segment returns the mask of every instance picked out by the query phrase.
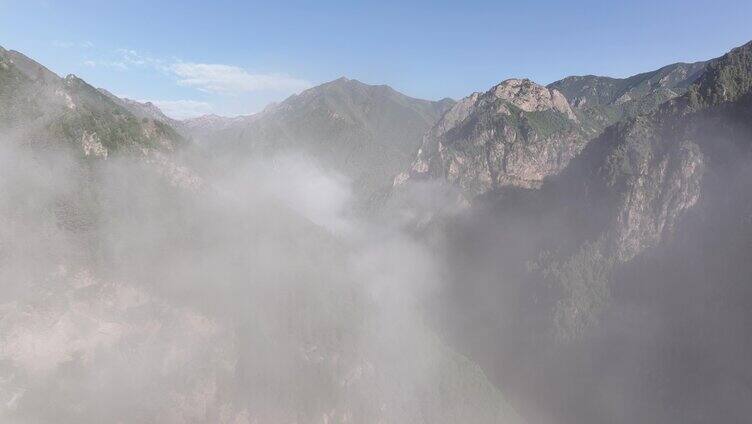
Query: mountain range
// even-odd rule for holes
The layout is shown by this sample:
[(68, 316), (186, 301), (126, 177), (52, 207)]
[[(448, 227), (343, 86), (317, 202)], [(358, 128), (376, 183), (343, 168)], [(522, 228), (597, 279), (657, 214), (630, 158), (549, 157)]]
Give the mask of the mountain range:
[[(510, 79), (459, 100), (430, 101), (411, 98), (390, 88), (342, 78), (308, 89), (254, 115), (231, 118), (208, 116), (180, 121), (168, 117), (152, 104), (119, 98), (72, 75), (61, 78), (22, 54), (0, 48), (0, 132), (34, 147), (71, 150), (87, 168), (120, 157), (135, 157), (180, 187), (200, 187), (201, 172), (173, 155), (194, 148), (202, 159), (237, 169), (250, 161), (270, 161), (292, 151), (351, 182), (356, 213), (379, 214), (393, 206), (387, 200), (436, 186), (457, 192), (461, 207), (444, 202), (430, 205), (427, 219), (399, 223), (438, 258), (437, 272), (447, 281), (419, 305), (442, 372), (430, 390), (414, 392), (422, 406), (413, 411), (391, 392), (378, 398), (385, 406), (353, 397), (349, 413), (366, 421), (389, 415), (420, 422), (478, 422), (583, 423), (746, 422), (752, 414), (752, 362), (747, 357), (750, 349), (752, 226), (752, 42), (715, 59), (694, 63), (677, 63), (631, 77), (571, 76), (544, 86), (523, 78)], [(344, 341), (369, 321), (360, 317), (333, 331), (327, 313), (357, 316), (369, 306), (333, 266), (315, 281), (335, 281), (340, 296), (317, 303), (269, 289), (269, 296), (298, 304), (303, 312), (293, 320), (311, 334), (292, 334), (274, 349), (307, 349), (318, 336), (331, 342), (317, 351), (324, 358), (315, 365), (291, 357), (288, 362), (315, 375), (308, 381), (325, 383), (324, 393), (306, 406), (307, 418), (320, 415), (348, 393), (329, 379), (345, 366), (331, 358), (356, 361), (357, 351)], [(341, 263), (349, 246), (284, 205), (270, 204), (286, 224), (253, 227), (264, 239), (280, 237), (278, 251), (289, 250), (293, 260), (309, 263)], [(358, 363), (362, 386), (392, 387), (386, 381), (400, 381), (400, 368), (389, 361)], [(67, 200), (76, 216), (100, 200), (97, 196), (75, 195)], [(267, 376), (280, 385), (274, 402), (295, 409), (294, 401), (282, 400), (287, 376)], [(403, 344), (424, 325), (412, 323), (394, 338)], [(295, 282), (293, 291), (329, 292), (325, 284), (300, 288)], [(135, 250), (123, 255), (123, 261), (143, 254)], [(411, 357), (404, 360), (417, 367), (421, 360)], [(77, 222), (72, 231), (90, 228)], [(263, 311), (264, 302), (250, 301)]]

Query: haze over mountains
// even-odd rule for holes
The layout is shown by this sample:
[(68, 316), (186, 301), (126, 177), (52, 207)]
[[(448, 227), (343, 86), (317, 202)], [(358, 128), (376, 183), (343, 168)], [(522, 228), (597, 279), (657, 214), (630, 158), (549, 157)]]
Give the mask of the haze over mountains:
[(745, 423), (752, 414), (752, 363), (749, 359), (752, 280), (752, 42), (706, 62), (674, 64), (628, 78), (574, 76), (543, 86), (524, 78), (510, 79), (456, 101), (415, 100), (392, 89), (342, 78), (301, 92), (252, 116), (172, 120), (152, 104), (122, 99), (72, 76), (61, 78), (22, 54), (0, 48), (0, 133), (3, 139), (0, 228), (0, 275), (9, 283), (0, 306), (0, 418), (13, 422), (136, 422), (312, 422)]
[[(519, 417), (476, 365), (446, 346), (422, 320), (414, 307), (424, 292), (433, 286), (431, 260), (424, 248), (390, 227), (373, 228), (349, 217), (332, 203), (350, 204), (349, 187), (339, 175), (301, 155), (282, 153), (239, 162), (205, 156), (153, 113), (133, 113), (145, 106), (116, 98), (72, 76), (60, 78), (19, 53), (2, 50), (0, 68), (3, 101), (0, 195), (2, 301), (0, 305), (0, 417), (7, 422), (357, 422), (520, 422)], [(198, 172), (185, 164), (203, 160), (230, 166), (232, 171), (203, 165)], [(388, 101), (408, 101), (387, 89), (376, 87)], [(430, 102), (415, 101), (416, 112), (434, 111)]]
[[(246, 154), (267, 154), (284, 150), (305, 151), (327, 166), (345, 174), (368, 197), (383, 191), (390, 181), (413, 161), (412, 173), (423, 174), (432, 158), (424, 158), (442, 136), (462, 138), (460, 143), (445, 139), (441, 144), (462, 151), (471, 148), (460, 144), (486, 145), (485, 140), (468, 140), (473, 137), (492, 140), (480, 157), (460, 157), (431, 171), (431, 177), (445, 176), (472, 190), (476, 194), (499, 184), (536, 185), (547, 175), (559, 172), (586, 142), (614, 123), (652, 110), (660, 104), (683, 93), (705, 66), (705, 61), (692, 64), (673, 64), (658, 70), (622, 79), (595, 76), (567, 77), (544, 88), (528, 80), (508, 80), (494, 87), (487, 93), (476, 93), (456, 104), (451, 98), (433, 102), (410, 98), (386, 86), (371, 86), (344, 77), (305, 91), (254, 115), (229, 118), (211, 115), (179, 121), (166, 117), (156, 106), (125, 99), (116, 100), (138, 117), (154, 119), (170, 124), (185, 136), (202, 144), (211, 143), (214, 154), (246, 148)], [(512, 170), (515, 166), (526, 167), (534, 155), (539, 162), (526, 169)], [(449, 175), (463, 172), (460, 167), (480, 175)], [(454, 128), (457, 124), (473, 125), (473, 128)], [(416, 160), (415, 153), (419, 146), (422, 152)], [(495, 135), (498, 131), (506, 132), (502, 138)], [(491, 163), (483, 164), (489, 154)], [(516, 137), (526, 140), (515, 144)], [(509, 170), (493, 169), (501, 165)], [(521, 122), (488, 122), (492, 120)], [(528, 152), (515, 151), (521, 147)], [(506, 181), (493, 183), (493, 179)]]

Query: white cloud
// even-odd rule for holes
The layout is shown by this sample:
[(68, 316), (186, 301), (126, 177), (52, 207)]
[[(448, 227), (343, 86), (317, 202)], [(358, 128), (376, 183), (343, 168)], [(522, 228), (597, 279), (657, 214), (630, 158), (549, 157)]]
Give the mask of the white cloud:
[(161, 60), (156, 59), (146, 56), (140, 54), (136, 51), (131, 49), (118, 49), (117, 52), (121, 57), (123, 62), (133, 65), (138, 66), (144, 66), (148, 65), (156, 67), (161, 64)]
[(204, 102), (192, 100), (144, 100), (141, 102), (145, 102), (149, 101), (156, 106), (169, 117), (176, 119), (183, 119), (195, 117), (207, 114), (213, 112), (213, 107), (211, 104)]
[[(86, 66), (108, 68), (114, 70), (146, 70), (159, 72), (166, 77), (174, 80), (176, 84), (208, 93), (223, 95), (236, 95), (252, 92), (265, 91), (267, 95), (288, 94), (299, 92), (312, 86), (309, 81), (283, 74), (271, 73), (252, 73), (240, 67), (231, 65), (184, 62), (177, 58), (157, 58), (132, 49), (119, 49), (110, 52), (109, 57), (102, 59), (89, 59), (82, 63)], [(177, 101), (152, 101), (165, 110), (166, 114), (180, 119), (210, 113), (214, 107), (208, 103), (189, 100), (179, 100)]]
[(234, 94), (245, 92), (264, 90), (295, 92), (311, 87), (311, 82), (279, 74), (252, 74), (239, 67), (220, 64), (185, 63), (173, 63), (168, 69), (177, 76), (179, 85), (193, 87), (203, 91), (224, 94)]
[(282, 74), (261, 74), (251, 73), (240, 67), (223, 64), (214, 64), (183, 62), (178, 59), (165, 60), (142, 54), (132, 49), (118, 49), (117, 52), (120, 57), (120, 62), (131, 67), (149, 67), (177, 78), (177, 83), (182, 86), (191, 87), (206, 92), (222, 94), (236, 94), (255, 91), (265, 90), (289, 93), (297, 92), (312, 86), (308, 81)]
[(82, 63), (86, 66), (91, 67), (99, 67), (110, 68), (120, 70), (128, 70), (128, 66), (125, 63), (117, 61), (103, 61), (87, 60)]

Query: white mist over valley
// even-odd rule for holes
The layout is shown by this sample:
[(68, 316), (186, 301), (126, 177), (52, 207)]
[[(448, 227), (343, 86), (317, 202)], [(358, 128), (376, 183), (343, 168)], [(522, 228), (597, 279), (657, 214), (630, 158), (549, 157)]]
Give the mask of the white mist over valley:
[(21, 52), (0, 48), (0, 423), (22, 423), (667, 423), (745, 422), (752, 414), (751, 313), (752, 189), (752, 43), (704, 62), (673, 64), (627, 78), (571, 76), (545, 86), (524, 78), (506, 79), (460, 99), (420, 100), (383, 86), (342, 78), (309, 88), (300, 81), (300, 92), (251, 116), (172, 119), (153, 104), (122, 98), (72, 75), (61, 77)]

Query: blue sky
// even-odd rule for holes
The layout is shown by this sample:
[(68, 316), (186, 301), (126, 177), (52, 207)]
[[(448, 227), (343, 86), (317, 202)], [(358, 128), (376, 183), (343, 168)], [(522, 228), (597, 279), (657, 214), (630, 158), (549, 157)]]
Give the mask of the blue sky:
[(61, 74), (74, 73), (94, 85), (134, 99), (154, 101), (170, 113), (180, 117), (209, 113), (231, 115), (252, 113), (295, 92), (344, 75), (368, 83), (387, 84), (407, 94), (427, 99), (459, 98), (511, 77), (527, 77), (544, 84), (572, 74), (625, 76), (657, 68), (668, 63), (709, 59), (752, 39), (752, 0), (622, 1), (433, 1), (298, 1), (274, 2), (230, 1), (0, 0), (0, 45), (23, 52)]

